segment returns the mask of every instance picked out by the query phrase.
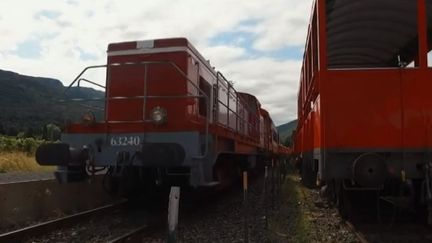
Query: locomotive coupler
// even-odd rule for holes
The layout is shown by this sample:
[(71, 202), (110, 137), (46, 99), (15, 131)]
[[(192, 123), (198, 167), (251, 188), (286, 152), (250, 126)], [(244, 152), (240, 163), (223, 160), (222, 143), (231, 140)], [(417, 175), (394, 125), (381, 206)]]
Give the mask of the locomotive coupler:
[(58, 166), (56, 172), (54, 173), (56, 178), (60, 183), (64, 183), (84, 180), (87, 176), (85, 165), (88, 160), (88, 151), (83, 148), (73, 148), (68, 145), (70, 144), (62, 143), (53, 143), (51, 144), (44, 144), (38, 147), (36, 154), (36, 159), (37, 163), (41, 165)]
[(88, 158), (88, 153), (87, 149), (83, 148), (72, 148), (69, 144), (63, 143), (52, 143), (50, 144), (44, 144), (39, 146), (36, 151), (36, 160), (38, 164), (43, 165), (47, 165), (54, 166), (52, 165), (63, 166), (84, 166)]

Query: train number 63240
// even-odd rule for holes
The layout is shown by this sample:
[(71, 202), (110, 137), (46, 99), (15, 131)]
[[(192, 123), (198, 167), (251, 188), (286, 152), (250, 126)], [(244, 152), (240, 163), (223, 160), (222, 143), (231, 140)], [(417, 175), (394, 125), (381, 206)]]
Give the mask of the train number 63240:
[(138, 136), (115, 136), (110, 138), (110, 145), (113, 146), (135, 146), (140, 145), (140, 137)]

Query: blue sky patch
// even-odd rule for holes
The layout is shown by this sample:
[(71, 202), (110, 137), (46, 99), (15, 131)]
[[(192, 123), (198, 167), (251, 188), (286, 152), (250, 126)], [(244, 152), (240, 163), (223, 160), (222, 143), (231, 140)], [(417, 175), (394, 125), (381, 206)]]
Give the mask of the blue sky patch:
[(49, 10), (43, 10), (39, 12), (38, 12), (35, 16), (36, 19), (40, 19), (42, 17), (46, 17), (53, 20), (58, 18), (61, 14), (61, 12)]
[(215, 46), (220, 45), (224, 45), (240, 47), (245, 49), (248, 57), (256, 57), (260, 56), (269, 57), (277, 59), (293, 59), (297, 60), (302, 59), (303, 55), (303, 49), (298, 46), (285, 47), (275, 50), (264, 51), (255, 49), (253, 46), (256, 36), (254, 33), (243, 31), (229, 32), (223, 32), (217, 35), (210, 39), (210, 45)]
[(247, 49), (248, 50), (252, 50), (252, 43), (255, 38), (254, 34), (249, 32), (239, 31), (237, 32), (223, 32), (210, 39), (210, 44), (213, 45), (233, 45), (242, 47)]
[(39, 41), (30, 39), (18, 44), (17, 48), (13, 53), (22, 58), (26, 58), (35, 59), (41, 57), (41, 55), (42, 49)]
[(262, 56), (277, 59), (293, 59), (297, 60), (302, 59), (303, 55), (303, 49), (299, 46), (295, 46), (285, 47), (275, 50), (258, 50), (253, 47), (255, 40), (256, 42), (257, 35), (252, 31), (254, 27), (258, 25), (260, 21), (259, 19), (248, 19), (240, 22), (235, 29), (238, 31), (229, 31), (220, 33), (210, 39), (210, 45), (215, 46), (220, 45), (224, 45), (240, 47), (245, 49), (247, 57), (258, 57)]
[(260, 19), (256, 19), (252, 18), (252, 19), (243, 20), (239, 22), (238, 26), (241, 27), (252, 27), (257, 25), (260, 21)]
[(76, 0), (67, 0), (67, 2), (66, 0), (67, 4), (72, 5), (78, 5), (78, 1)]
[(298, 60), (303, 58), (303, 48), (301, 48), (297, 46), (292, 46), (294, 47), (287, 47), (272, 51), (269, 52), (269, 56), (270, 56), (277, 59), (293, 59)]
[(80, 48), (77, 48), (78, 51), (80, 55), (80, 59), (84, 61), (98, 60), (98, 57), (95, 55), (87, 52)]

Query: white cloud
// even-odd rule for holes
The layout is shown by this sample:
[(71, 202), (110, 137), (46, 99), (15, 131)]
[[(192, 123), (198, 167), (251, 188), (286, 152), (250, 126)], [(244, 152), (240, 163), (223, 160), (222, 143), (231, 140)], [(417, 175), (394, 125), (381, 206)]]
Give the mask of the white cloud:
[[(262, 106), (270, 112), (276, 124), (280, 124), (296, 118), (296, 98), (300, 69), (301, 61), (296, 61), (290, 60), (280, 61), (269, 58), (258, 58), (256, 59), (243, 60), (235, 59), (229, 60), (216, 66), (222, 71), (227, 78), (234, 81), (234, 87), (239, 91), (250, 93), (258, 97)], [(223, 55), (223, 53), (216, 53), (215, 55), (209, 54), (212, 60), (219, 60), (218, 55)]]
[(275, 50), (290, 46), (303, 46), (306, 38), (306, 29), (307, 25), (305, 25), (308, 21), (311, 10), (311, 1), (289, 1), (289, 9), (281, 7), (279, 7), (288, 1), (279, 0), (272, 4), (278, 5), (269, 15), (274, 17), (266, 18), (261, 22), (260, 22), (256, 31), (258, 35), (258, 40), (254, 43), (254, 47), (261, 50)]
[[(240, 1), (218, 0), (161, 0), (157, 1), (121, 0), (88, 1), (84, 0), (63, 1), (53, 0), (30, 1), (24, 0), (1, 0), (0, 5), (0, 61), (0, 69), (10, 70), (29, 75), (58, 78), (65, 83), (70, 82), (85, 66), (104, 63), (106, 59), (105, 53), (108, 43), (131, 40), (184, 36), (191, 40), (206, 59), (210, 59), (213, 66), (224, 73), (228, 79), (234, 80), (238, 90), (246, 91), (258, 96), (262, 104), (272, 115), (276, 123), (280, 124), (295, 118), (296, 110), (296, 97), (301, 60), (277, 60), (267, 56), (248, 55), (248, 50), (241, 46), (247, 44), (262, 52), (271, 51), (287, 47), (303, 47), (312, 1), (280, 0), (264, 1), (258, 0)], [(35, 38), (39, 40), (42, 55), (36, 59), (18, 57), (14, 52), (22, 42)], [(220, 34), (234, 31), (245, 31), (254, 35), (254, 40), (238, 38), (229, 43), (215, 46), (209, 41)], [(80, 59), (83, 51), (95, 59)], [(48, 16), (40, 13), (56, 13)]]

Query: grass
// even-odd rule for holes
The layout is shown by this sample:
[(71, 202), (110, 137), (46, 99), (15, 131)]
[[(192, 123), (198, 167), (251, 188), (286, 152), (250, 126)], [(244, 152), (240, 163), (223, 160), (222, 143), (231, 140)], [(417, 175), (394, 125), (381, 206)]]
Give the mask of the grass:
[(28, 153), (16, 151), (17, 152), (0, 152), (0, 173), (12, 172), (23, 171), (29, 172), (42, 171), (53, 171), (54, 167), (41, 166), (37, 164), (33, 155), (29, 155)]
[(303, 192), (297, 176), (293, 174), (289, 174), (286, 179), (284, 184), (282, 186), (280, 198), (281, 202), (278, 208), (278, 212), (269, 218), (269, 227), (272, 232), (282, 232), (287, 235), (289, 242), (311, 242), (311, 234), (313, 230), (307, 211), (304, 206), (307, 202), (307, 197)]
[(32, 138), (28, 138), (1, 136), (0, 134), (0, 173), (12, 172), (23, 171), (31, 172), (40, 171), (54, 171), (53, 167), (43, 167), (37, 164), (34, 154), (38, 146), (46, 142), (44, 140)]

